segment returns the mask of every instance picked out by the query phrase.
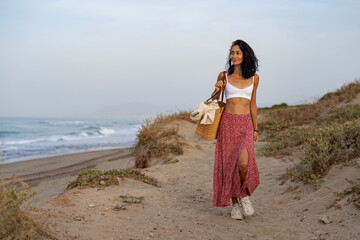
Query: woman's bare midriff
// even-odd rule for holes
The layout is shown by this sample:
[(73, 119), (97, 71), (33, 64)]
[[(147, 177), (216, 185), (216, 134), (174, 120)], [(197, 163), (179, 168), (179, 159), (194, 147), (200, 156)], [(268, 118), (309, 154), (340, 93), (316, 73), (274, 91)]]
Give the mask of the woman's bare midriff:
[(250, 113), (250, 100), (249, 100), (245, 98), (229, 98), (231, 99), (227, 99), (226, 102), (225, 112), (228, 112), (232, 114), (246, 114)]

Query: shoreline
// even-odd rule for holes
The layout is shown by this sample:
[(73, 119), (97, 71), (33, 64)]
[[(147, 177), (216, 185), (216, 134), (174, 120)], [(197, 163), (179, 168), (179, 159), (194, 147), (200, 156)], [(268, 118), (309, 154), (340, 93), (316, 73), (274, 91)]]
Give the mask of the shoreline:
[(34, 205), (41, 205), (51, 199), (58, 194), (63, 192), (69, 182), (75, 180), (77, 176), (77, 174), (83, 170), (97, 168), (102, 170), (115, 168), (118, 169), (132, 167), (134, 166), (134, 160), (132, 156), (133, 147), (126, 148), (118, 148), (112, 149), (91, 151), (78, 153), (67, 154), (41, 158), (26, 161), (4, 164), (0, 165), (0, 178), (7, 178), (14, 175), (27, 183), (31, 188), (37, 192), (36, 196), (37, 200)]
[[(0, 167), (4, 165), (29, 161), (37, 160), (47, 158), (62, 156), (68, 155), (79, 154), (89, 152), (103, 151), (115, 149), (122, 149), (133, 148), (133, 146), (126, 146), (122, 147), (97, 147), (85, 150), (82, 150), (69, 152), (54, 154), (40, 154), (36, 155), (24, 156), (16, 158), (8, 159), (0, 159)], [(5, 162), (8, 161), (10, 162)]]

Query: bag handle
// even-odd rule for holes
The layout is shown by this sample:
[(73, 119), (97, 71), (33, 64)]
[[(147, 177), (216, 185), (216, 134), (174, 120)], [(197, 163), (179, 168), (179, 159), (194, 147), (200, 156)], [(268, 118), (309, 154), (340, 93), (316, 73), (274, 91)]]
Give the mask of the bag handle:
[[(210, 98), (205, 101), (210, 101), (208, 100), (212, 99), (213, 96), (216, 96), (221, 90), (221, 102), (223, 102), (224, 94), (225, 86), (223, 83), (223, 87), (221, 87), (219, 91), (218, 91), (214, 94), (212, 94)], [(226, 75), (225, 76), (226, 72), (227, 71), (222, 72), (224, 73), (224, 77), (223, 82), (224, 82)]]

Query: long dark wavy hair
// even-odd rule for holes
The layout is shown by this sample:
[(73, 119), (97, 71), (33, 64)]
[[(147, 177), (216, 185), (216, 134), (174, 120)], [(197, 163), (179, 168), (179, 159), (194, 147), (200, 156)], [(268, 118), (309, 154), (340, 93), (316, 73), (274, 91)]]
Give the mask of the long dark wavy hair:
[(230, 52), (233, 46), (238, 45), (243, 53), (243, 61), (241, 65), (242, 72), (242, 76), (245, 78), (249, 78), (253, 76), (256, 72), (258, 68), (258, 60), (253, 50), (245, 41), (241, 40), (237, 40), (233, 42), (232, 43), (232, 44), (229, 51), (228, 60), (226, 67), (229, 75), (230, 75), (234, 72), (235, 68), (231, 63), (230, 56)]

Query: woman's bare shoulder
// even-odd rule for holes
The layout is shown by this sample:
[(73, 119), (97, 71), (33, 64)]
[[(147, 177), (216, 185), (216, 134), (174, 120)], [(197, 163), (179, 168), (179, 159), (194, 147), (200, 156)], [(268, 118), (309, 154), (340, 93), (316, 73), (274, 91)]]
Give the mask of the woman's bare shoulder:
[(217, 80), (218, 81), (225, 79), (225, 72), (223, 71), (219, 73)]
[(219, 73), (218, 77), (223, 77), (221, 78), (225, 77), (225, 75), (226, 71), (223, 71)]
[(260, 77), (256, 72), (254, 75), (254, 80), (255, 84), (258, 84), (259, 82)]

